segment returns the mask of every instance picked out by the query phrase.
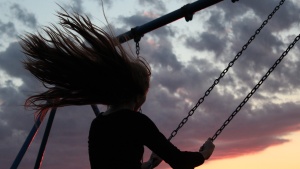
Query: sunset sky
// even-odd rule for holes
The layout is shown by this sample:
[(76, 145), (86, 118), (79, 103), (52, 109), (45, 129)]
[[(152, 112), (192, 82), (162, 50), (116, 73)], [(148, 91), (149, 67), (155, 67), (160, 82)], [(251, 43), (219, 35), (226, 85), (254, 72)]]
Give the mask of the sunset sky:
[[(182, 19), (144, 35), (140, 43), (140, 54), (150, 63), (152, 70), (151, 84), (146, 103), (142, 107), (143, 113), (150, 117), (166, 137), (173, 131), (214, 81), (233, 59), (272, 11), (279, 4), (280, 0), (244, 0), (234, 3), (229, 0), (224, 1), (196, 13), (190, 23)], [(215, 141), (216, 149), (210, 160), (198, 168), (212, 169), (300, 169), (300, 162), (298, 158), (300, 151), (300, 85), (300, 43), (297, 43), (294, 47)], [(36, 33), (44, 26), (57, 23), (56, 11), (61, 10), (59, 5), (69, 11), (73, 10), (90, 17), (93, 23), (101, 27), (107, 25), (102, 13), (101, 0), (48, 1), (28, 0), (1, 0), (0, 7), (0, 145), (0, 168), (6, 169), (10, 167), (26, 138), (34, 123), (33, 111), (24, 109), (23, 104), (26, 98), (36, 92), (44, 90), (43, 85), (23, 68), (21, 62), (24, 57), (17, 39), (27, 32)], [(197, 151), (208, 137), (212, 137), (225, 121), (300, 32), (300, 2), (296, 0), (287, 0), (221, 80), (172, 141), (182, 151)], [(56, 114), (46, 149), (42, 166), (43, 169), (61, 168), (66, 169), (89, 169), (88, 150), (88, 133), (91, 121), (96, 117), (88, 104), (87, 106), (72, 106), (59, 108)], [(178, 9), (188, 3), (195, 2), (190, 0), (104, 0), (104, 11), (110, 24), (117, 35)], [(29, 169), (33, 168), (45, 127), (45, 120), (18, 168)], [(162, 163), (157, 169), (170, 169), (166, 163)], [(144, 161), (148, 160), (150, 151), (145, 149)], [(128, 45), (135, 51), (135, 45), (131, 40)], [(100, 111), (105, 111), (106, 107), (98, 104)]]

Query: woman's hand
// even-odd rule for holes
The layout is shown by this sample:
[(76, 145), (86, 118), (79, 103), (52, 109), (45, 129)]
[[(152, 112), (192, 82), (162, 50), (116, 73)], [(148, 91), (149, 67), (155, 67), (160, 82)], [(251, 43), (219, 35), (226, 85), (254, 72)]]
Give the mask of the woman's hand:
[(154, 153), (152, 151), (152, 153), (149, 160), (146, 162), (142, 164), (142, 169), (152, 169), (159, 165), (162, 161), (162, 159)]
[(162, 161), (162, 160), (159, 156), (152, 152), (152, 153), (149, 160), (152, 164), (152, 168), (154, 168), (159, 165)]
[(214, 150), (215, 146), (213, 143), (211, 138), (208, 138), (208, 139), (202, 146), (199, 151), (203, 156), (205, 160), (209, 159), (212, 154)]

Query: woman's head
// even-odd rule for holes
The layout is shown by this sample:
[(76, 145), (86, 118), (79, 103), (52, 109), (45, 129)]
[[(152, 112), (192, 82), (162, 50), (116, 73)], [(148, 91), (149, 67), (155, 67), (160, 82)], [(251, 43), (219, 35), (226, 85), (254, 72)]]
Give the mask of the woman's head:
[(146, 61), (139, 57), (135, 57), (124, 50), (124, 49), (113, 36), (102, 29), (92, 24), (88, 17), (81, 16), (77, 14), (70, 15), (66, 11), (62, 13), (58, 12), (58, 16), (60, 20), (59, 26), (47, 27), (43, 29), (47, 36), (45, 37), (40, 34), (29, 34), (23, 37), (21, 45), (27, 58), (24, 62), (24, 66), (46, 86), (47, 90), (39, 94), (29, 97), (26, 101), (26, 105), (34, 108), (40, 111), (52, 107), (57, 107), (69, 105), (101, 104), (108, 105), (119, 104), (128, 100), (136, 99), (141, 97), (145, 97), (149, 87), (149, 81), (151, 73), (150, 68)]

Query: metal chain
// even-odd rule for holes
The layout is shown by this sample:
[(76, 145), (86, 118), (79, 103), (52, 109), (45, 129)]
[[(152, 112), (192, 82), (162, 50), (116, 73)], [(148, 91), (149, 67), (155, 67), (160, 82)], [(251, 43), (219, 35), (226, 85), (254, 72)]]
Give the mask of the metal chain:
[(300, 38), (300, 33), (282, 54), (276, 61), (273, 65), (261, 79), (255, 86), (251, 91), (240, 104), (233, 112), (229, 117), (223, 124), (216, 132), (212, 138), (212, 142), (213, 141), (220, 135), (223, 130), (230, 122), (234, 117), (241, 109), (247, 102), (252, 96), (256, 91), (268, 77), (273, 71), (277, 66), (283, 59), (294, 46)]
[(136, 53), (137, 57), (139, 57), (140, 49), (139, 42), (136, 42)]
[(195, 111), (204, 100), (206, 96), (208, 96), (213, 89), (225, 75), (228, 71), (230, 67), (232, 67), (237, 59), (242, 55), (243, 51), (245, 51), (250, 44), (260, 32), (268, 22), (273, 16), (280, 8), (280, 7), (285, 1), (286, 0), (281, 0), (279, 4), (274, 9), (271, 14), (269, 14), (267, 19), (263, 21), (262, 25), (256, 30), (254, 35), (252, 35), (248, 41), (242, 48), (242, 49), (234, 58), (223, 71), (220, 75), (213, 83), (211, 87), (205, 92), (204, 96), (200, 98), (194, 107), (189, 111), (187, 116), (180, 122), (177, 128), (173, 131), (168, 139), (169, 140), (170, 140), (177, 135), (178, 132), (184, 125), (188, 120), (189, 117), (193, 115)]
[[(139, 58), (140, 48), (139, 44), (140, 38), (141, 37), (137, 38), (134, 38), (134, 40), (136, 43), (136, 52), (137, 58)], [(138, 112), (142, 113), (142, 108), (140, 107), (138, 111)]]
[[(140, 51), (139, 41), (136, 41), (136, 54), (138, 59), (139, 59), (139, 55)], [(138, 112), (142, 113), (142, 107), (140, 107), (138, 111)]]

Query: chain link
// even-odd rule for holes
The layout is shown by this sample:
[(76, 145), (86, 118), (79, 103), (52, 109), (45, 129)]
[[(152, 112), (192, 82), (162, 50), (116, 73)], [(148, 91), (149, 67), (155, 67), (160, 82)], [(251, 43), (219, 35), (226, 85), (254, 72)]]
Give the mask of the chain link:
[(268, 77), (274, 70), (277, 66), (283, 59), (294, 46), (300, 38), (300, 33), (282, 54), (276, 61), (273, 65), (261, 79), (255, 86), (248, 94), (240, 104), (233, 112), (229, 117), (223, 124), (216, 132), (212, 138), (213, 141), (220, 135), (223, 130), (230, 122), (234, 117), (248, 101)]
[[(136, 53), (138, 59), (139, 57), (140, 49), (139, 42), (140, 41), (136, 41)], [(142, 113), (142, 107), (140, 107), (138, 111), (141, 113)]]
[(225, 75), (228, 71), (230, 67), (232, 67), (237, 59), (242, 55), (243, 51), (245, 51), (250, 44), (261, 31), (264, 27), (278, 10), (279, 10), (281, 5), (285, 2), (285, 0), (281, 0), (280, 2), (268, 16), (266, 20), (264, 20), (261, 26), (256, 30), (254, 35), (251, 36), (247, 43), (243, 46), (241, 51), (236, 55), (232, 61), (230, 61), (228, 65), (223, 71), (220, 75), (213, 83), (211, 87), (205, 92), (204, 96), (200, 98), (194, 107), (189, 111), (187, 116), (180, 122), (177, 128), (173, 131), (168, 139), (169, 141), (174, 137), (176, 136), (178, 132), (184, 125), (188, 120), (188, 118), (194, 114), (196, 109), (203, 103), (206, 96), (208, 96), (213, 89)]
[(136, 42), (136, 52), (137, 58), (139, 56), (140, 50), (139, 42)]

